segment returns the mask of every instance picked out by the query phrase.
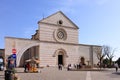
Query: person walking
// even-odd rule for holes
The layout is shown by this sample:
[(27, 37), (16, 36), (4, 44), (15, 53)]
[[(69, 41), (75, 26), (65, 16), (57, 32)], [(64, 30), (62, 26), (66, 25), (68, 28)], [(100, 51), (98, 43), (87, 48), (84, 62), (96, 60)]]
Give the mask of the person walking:
[(58, 69), (61, 70), (62, 70), (62, 64), (58, 64)]
[(117, 72), (119, 67), (117, 62), (116, 61), (114, 65), (116, 69), (116, 73)]
[(60, 64), (60, 70), (62, 70), (62, 64)]
[(28, 63), (27, 62), (27, 67), (29, 73), (30, 68), (30, 64)]
[(24, 72), (28, 72), (26, 71), (27, 69), (27, 63), (25, 63), (24, 66)]
[(58, 64), (58, 68), (60, 71), (60, 64)]

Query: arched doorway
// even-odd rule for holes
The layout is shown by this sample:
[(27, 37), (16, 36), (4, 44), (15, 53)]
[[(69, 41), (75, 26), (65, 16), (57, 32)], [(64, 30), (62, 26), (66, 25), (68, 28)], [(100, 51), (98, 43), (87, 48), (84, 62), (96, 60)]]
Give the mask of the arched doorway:
[(83, 56), (80, 58), (81, 62), (79, 62), (83, 65), (85, 65), (85, 58)]
[[(38, 50), (39, 50), (39, 43), (33, 43), (25, 46), (25, 47), (22, 48), (16, 53), (17, 54), (17, 66), (19, 67), (19, 66), (22, 66), (21, 63), (23, 59), (22, 58), (25, 53), (29, 49), (33, 47), (38, 46)], [(39, 56), (38, 56), (38, 59), (39, 59)], [(28, 55), (27, 53), (26, 55)], [(39, 52), (39, 51), (38, 51)], [(39, 53), (38, 54), (39, 54)]]
[(57, 49), (53, 55), (53, 57), (56, 57), (56, 65), (62, 64), (64, 67), (66, 64), (66, 59), (68, 56), (65, 50), (63, 49), (58, 49), (58, 51)]
[(64, 56), (62, 55), (58, 55), (58, 66), (59, 64), (64, 65), (63, 62), (64, 64), (64, 59), (63, 61), (64, 57), (63, 59)]
[[(39, 43), (31, 43), (33, 44), (26, 45), (26, 47), (21, 48), (17, 53), (17, 66), (19, 67), (20, 66), (20, 62), (22, 59), (22, 57), (25, 52), (26, 51), (30, 48), (35, 46), (39, 46)], [(39, 50), (39, 49), (38, 48), (38, 50)], [(38, 54), (39, 54), (39, 53), (38, 52)], [(39, 57), (38, 56), (38, 58), (39, 58)]]
[(58, 66), (59, 64), (63, 65), (63, 55), (58, 55)]

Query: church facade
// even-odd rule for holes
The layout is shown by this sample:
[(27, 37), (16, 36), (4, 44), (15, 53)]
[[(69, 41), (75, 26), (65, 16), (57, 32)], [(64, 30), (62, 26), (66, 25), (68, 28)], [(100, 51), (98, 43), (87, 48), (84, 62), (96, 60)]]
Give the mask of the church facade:
[(29, 59), (33, 57), (40, 60), (39, 66), (58, 66), (58, 64), (63, 64), (61, 65), (66, 66), (69, 64), (79, 64), (81, 61), (81, 59), (84, 59), (84, 63), (87, 65), (89, 65), (93, 66), (98, 63), (97, 55), (95, 54), (93, 49), (96, 47), (100, 47), (102, 46), (94, 45), (79, 44), (79, 34), (78, 30), (79, 30), (78, 26), (73, 23), (63, 12), (59, 11), (55, 13), (39, 21), (38, 22), (38, 27), (39, 27), (35, 34), (34, 35), (33, 34), (31, 39), (27, 39), (10, 37), (5, 37), (5, 55), (6, 57), (12, 54), (11, 51), (14, 47), (17, 50), (16, 53), (17, 58), (16, 63), (17, 61), (17, 66), (23, 66), (25, 61), (25, 60)]

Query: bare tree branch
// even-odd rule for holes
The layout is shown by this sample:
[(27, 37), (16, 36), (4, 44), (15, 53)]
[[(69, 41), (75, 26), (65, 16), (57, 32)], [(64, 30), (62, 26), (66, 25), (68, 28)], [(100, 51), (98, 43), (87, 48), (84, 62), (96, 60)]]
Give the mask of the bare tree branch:
[(107, 56), (109, 60), (109, 64), (110, 68), (112, 64), (112, 58), (114, 57), (114, 53), (116, 50), (117, 49), (112, 49), (111, 47), (106, 45), (105, 47), (104, 45), (104, 52)]
[(105, 54), (109, 52), (109, 48), (106, 48), (106, 46), (101, 46), (103, 47), (95, 47), (94, 50), (95, 54), (96, 52), (97, 58), (99, 59), (100, 65), (100, 69), (101, 67), (102, 62), (103, 58), (107, 55)]

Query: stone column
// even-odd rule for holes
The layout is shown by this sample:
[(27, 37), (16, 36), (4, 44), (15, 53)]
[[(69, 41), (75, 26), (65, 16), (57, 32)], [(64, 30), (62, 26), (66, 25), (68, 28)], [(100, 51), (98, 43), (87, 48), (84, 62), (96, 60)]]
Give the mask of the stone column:
[(90, 46), (89, 50), (90, 60), (91, 66), (92, 68), (94, 64), (93, 61), (93, 46)]

